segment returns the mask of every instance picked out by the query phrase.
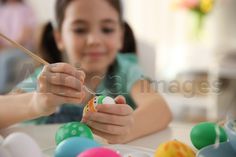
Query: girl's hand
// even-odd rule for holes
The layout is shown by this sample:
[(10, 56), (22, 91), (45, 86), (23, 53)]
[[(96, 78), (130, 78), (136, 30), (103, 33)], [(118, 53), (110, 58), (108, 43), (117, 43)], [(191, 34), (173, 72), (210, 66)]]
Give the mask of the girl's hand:
[(132, 114), (133, 110), (130, 106), (126, 104), (125, 99), (124, 97), (120, 96), (118, 96), (115, 100), (117, 104), (109, 105), (111, 104), (105, 105), (107, 104), (99, 105), (97, 107), (98, 112), (89, 112), (83, 117), (82, 122), (84, 122), (89, 126), (90, 126), (93, 132), (98, 135), (106, 139), (110, 143), (123, 143), (127, 142), (128, 139), (127, 139), (130, 134), (131, 127), (132, 127), (134, 122)]
[(67, 103), (77, 104), (81, 103), (85, 95), (85, 94), (82, 89), (84, 80), (85, 78), (85, 73), (66, 63), (55, 63), (57, 64), (46, 65), (38, 78), (38, 89), (34, 96), (33, 100), (35, 101), (34, 109), (39, 113), (43, 115), (49, 115), (55, 112), (57, 107), (58, 106)]

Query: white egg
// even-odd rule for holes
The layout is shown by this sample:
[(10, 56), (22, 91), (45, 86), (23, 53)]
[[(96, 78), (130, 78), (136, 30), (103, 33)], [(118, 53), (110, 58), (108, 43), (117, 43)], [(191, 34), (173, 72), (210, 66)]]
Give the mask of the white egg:
[(106, 97), (102, 100), (102, 104), (116, 104), (113, 98), (106, 96), (108, 97)]
[(11, 157), (9, 152), (7, 151), (9, 150), (5, 150), (7, 149), (2, 146), (0, 146), (0, 157)]
[(3, 143), (2, 146), (8, 150), (11, 155), (11, 157), (43, 157), (43, 155), (39, 147), (35, 141), (29, 136), (23, 133), (14, 133), (6, 137), (6, 138)]

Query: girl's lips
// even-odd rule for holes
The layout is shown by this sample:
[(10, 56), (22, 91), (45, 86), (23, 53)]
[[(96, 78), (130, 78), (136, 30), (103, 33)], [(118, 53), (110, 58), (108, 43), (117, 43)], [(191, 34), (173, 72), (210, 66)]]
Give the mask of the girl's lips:
[(90, 53), (86, 53), (86, 57), (87, 56), (91, 58), (96, 59), (104, 56), (105, 54), (106, 53), (96, 52), (88, 52)]

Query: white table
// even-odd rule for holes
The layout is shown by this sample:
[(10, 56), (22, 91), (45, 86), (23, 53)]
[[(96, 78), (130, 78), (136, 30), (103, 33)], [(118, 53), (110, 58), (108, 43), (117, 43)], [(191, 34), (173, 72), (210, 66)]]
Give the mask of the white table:
[[(185, 143), (189, 145), (191, 145), (190, 137), (189, 136), (192, 126), (190, 125), (183, 125), (171, 124), (168, 128), (160, 132), (149, 135), (139, 139), (133, 141), (129, 143), (127, 143), (127, 145), (143, 147), (152, 149), (156, 149), (158, 146), (160, 144), (167, 141), (176, 139)], [(61, 126), (59, 125), (44, 125), (40, 126), (17, 126), (9, 128), (4, 130), (0, 130), (0, 134), (5, 137), (11, 133), (14, 132), (22, 132), (26, 133), (36, 140), (42, 150), (55, 146), (54, 138), (56, 130)]]

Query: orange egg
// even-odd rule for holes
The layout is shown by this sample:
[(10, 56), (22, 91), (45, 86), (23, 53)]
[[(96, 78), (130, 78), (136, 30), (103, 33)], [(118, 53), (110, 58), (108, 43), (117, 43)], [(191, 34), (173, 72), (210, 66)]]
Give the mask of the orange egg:
[(195, 153), (190, 147), (183, 143), (176, 140), (172, 141), (171, 141), (161, 144), (158, 148), (155, 153), (155, 156), (153, 157), (195, 157)]

